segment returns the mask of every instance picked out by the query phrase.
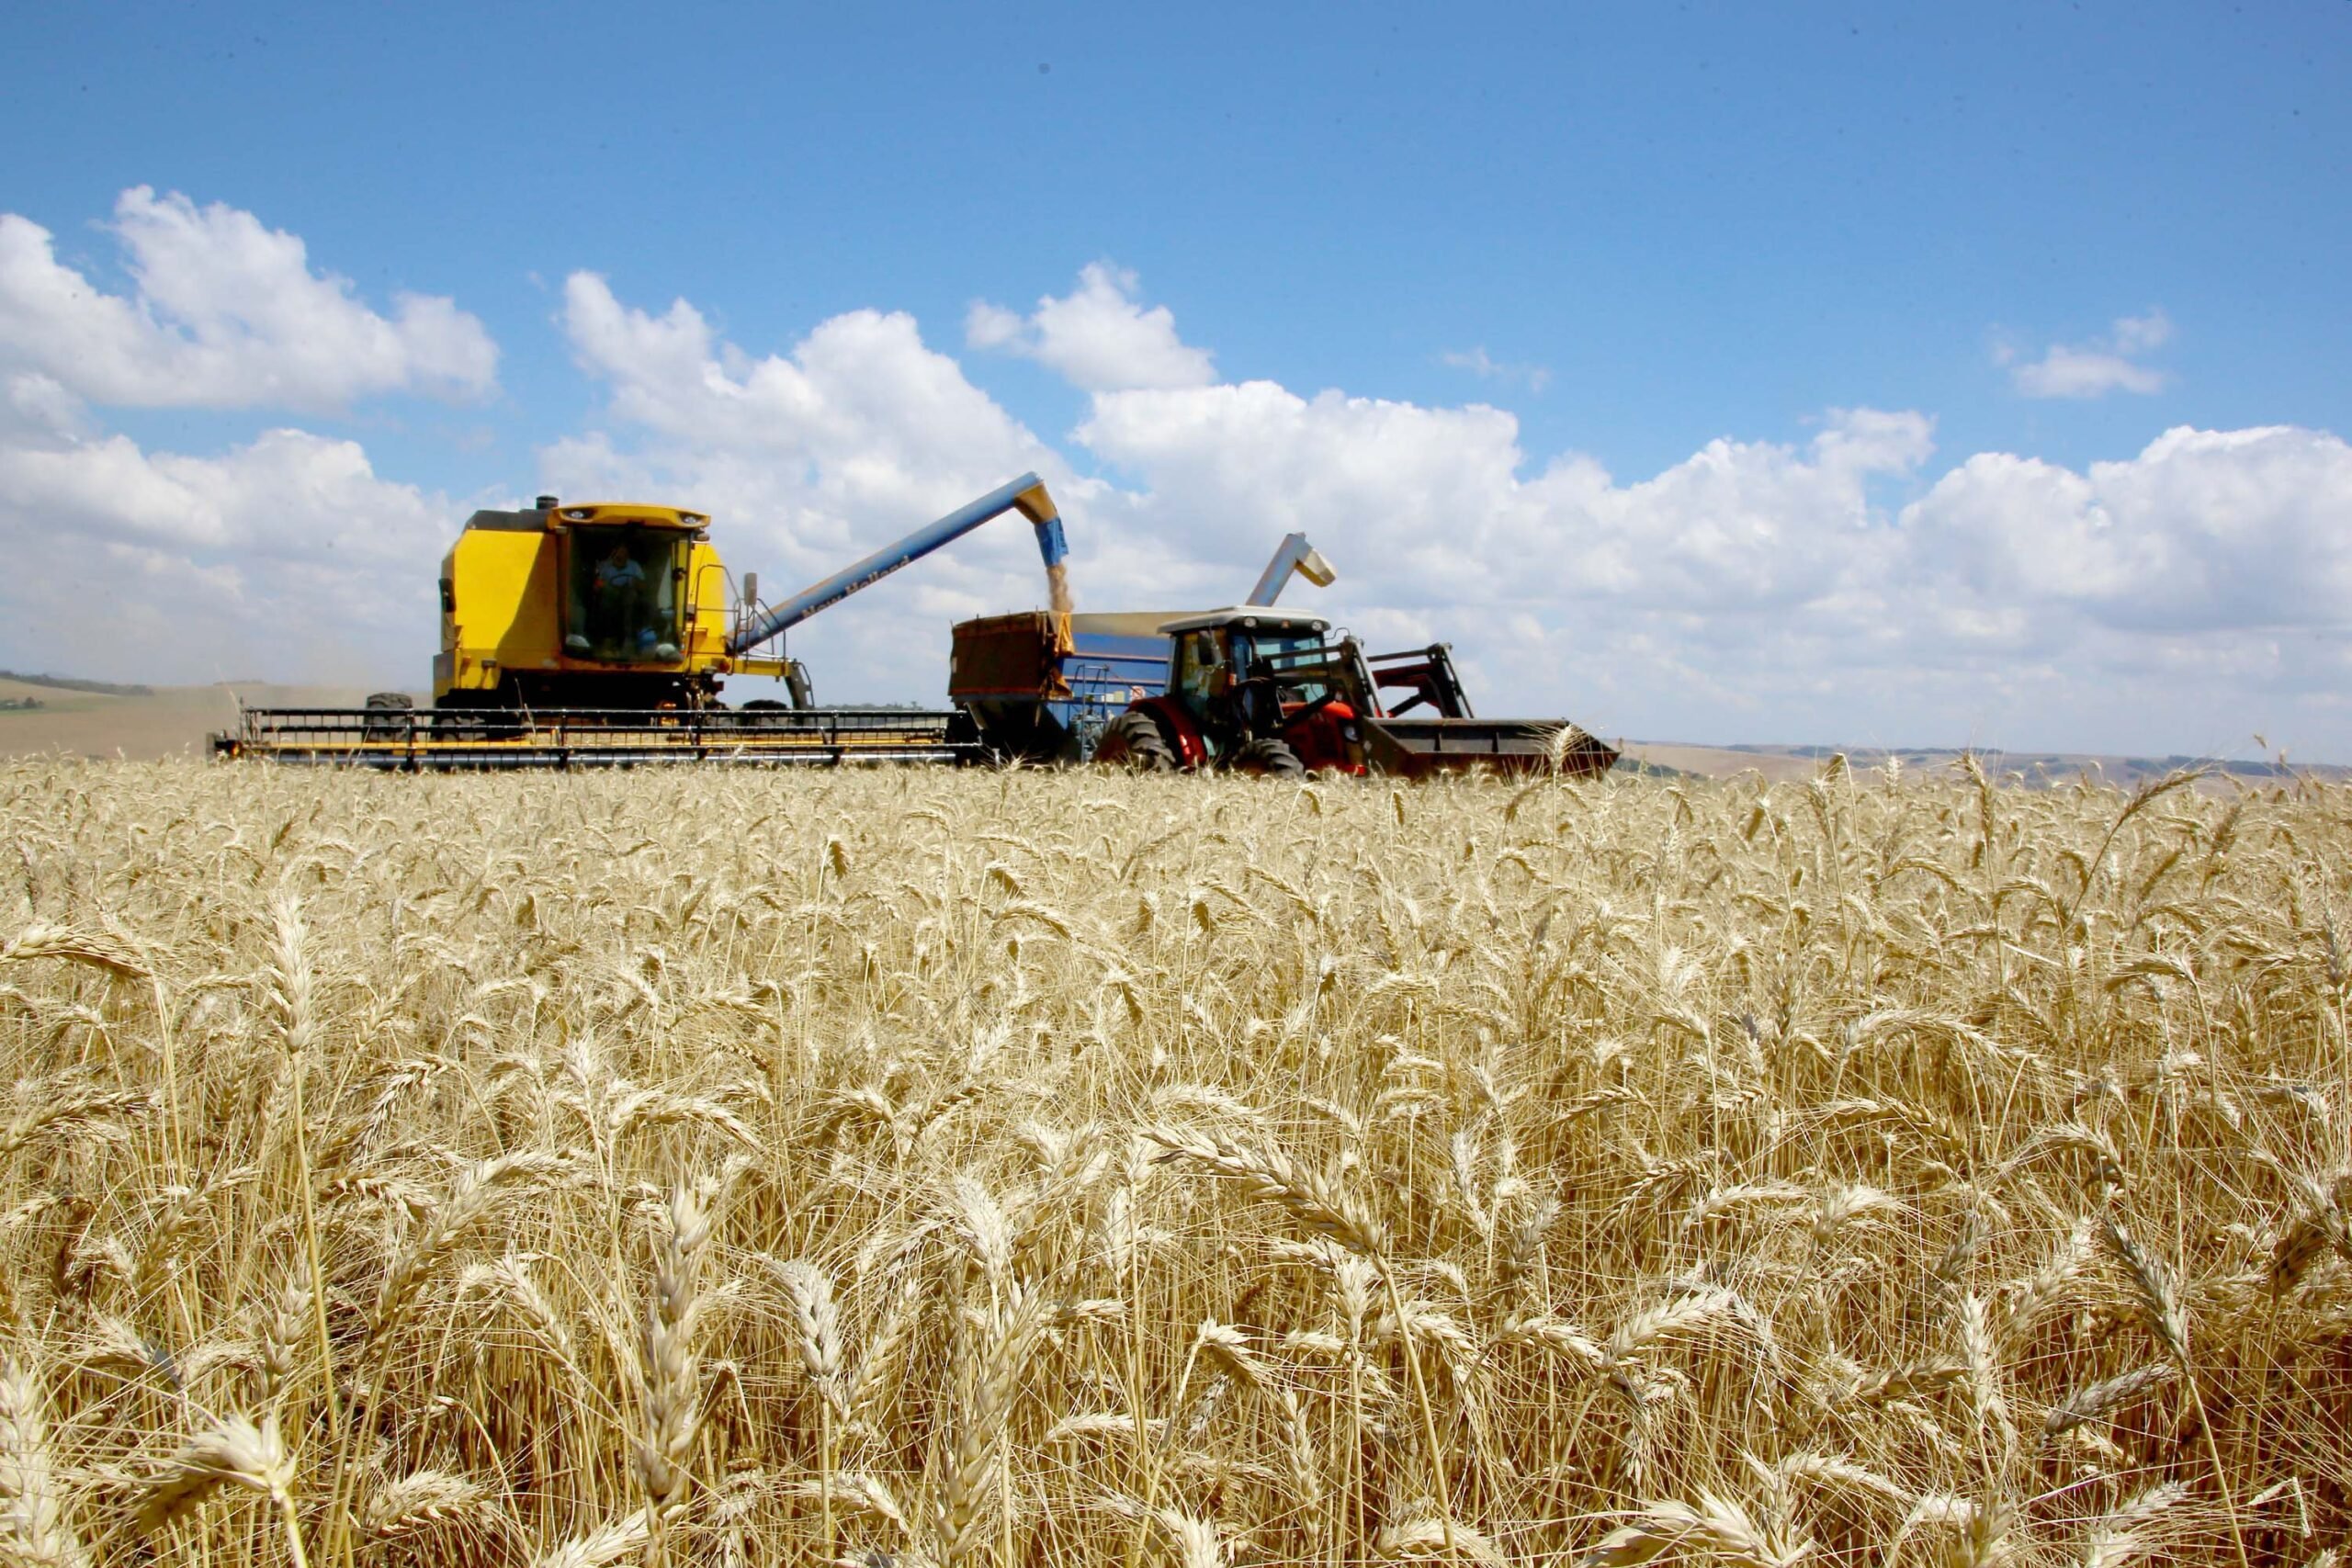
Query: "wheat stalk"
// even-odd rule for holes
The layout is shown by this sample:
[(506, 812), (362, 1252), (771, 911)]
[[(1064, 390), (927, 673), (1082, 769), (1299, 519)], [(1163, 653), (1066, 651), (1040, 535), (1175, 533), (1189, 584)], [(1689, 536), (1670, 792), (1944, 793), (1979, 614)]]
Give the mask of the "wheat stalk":
[(422, 1282), (471, 1232), (490, 1220), (502, 1203), (514, 1194), (546, 1185), (571, 1169), (562, 1157), (538, 1151), (520, 1151), (474, 1162), (459, 1171), (443, 1199), (432, 1206), (410, 1240), (389, 1264), (379, 1290), (369, 1329), (371, 1339), (381, 1341), (398, 1326)]
[(835, 1425), (851, 1419), (852, 1408), (844, 1380), (839, 1316), (829, 1277), (805, 1260), (778, 1261), (763, 1258), (783, 1284), (792, 1307), (803, 1367), (821, 1399), (820, 1450), (821, 1529), (826, 1551), (832, 1551), (833, 1532), (831, 1478), (834, 1467)]
[(1577, 1560), (1582, 1568), (1611, 1568), (1649, 1562), (1665, 1552), (1694, 1545), (1717, 1560), (1763, 1568), (1784, 1568), (1812, 1554), (1813, 1543), (1808, 1540), (1787, 1541), (1758, 1523), (1738, 1502), (1702, 1491), (1696, 1505), (1668, 1499), (1646, 1504), (1634, 1521), (1615, 1530)]
[(0, 947), (0, 963), (55, 959), (97, 968), (122, 978), (147, 979), (153, 974), (133, 946), (112, 933), (39, 923), (25, 927), (16, 937)]
[[(1574, 792), (1463, 778), (1277, 791), (1036, 770), (390, 778), (22, 761), (0, 763), (9, 944), (0, 989), (0, 1327), (17, 1371), (0, 1407), (0, 1559), (62, 1561), (42, 1519), (88, 1541), (82, 1556), (290, 1560), (283, 1500), (231, 1480), (141, 1547), (130, 1529), (184, 1434), (279, 1430), (300, 1547), (340, 1568), (509, 1548), (516, 1559), (929, 1563), (1251, 1561), (1573, 1560), (1623, 1526), (1623, 1560), (1851, 1562), (2108, 1564), (2215, 1557), (2220, 1531), (2297, 1562), (2352, 1529), (2319, 1460), (2337, 1448), (2327, 1381), (2342, 1339), (2352, 977), (2334, 907), (2352, 852), (2352, 790), (2326, 777), (2146, 796), (2086, 781), (2038, 788), (1857, 763), (1812, 781), (1624, 781)], [(694, 1258), (673, 1255), (675, 1172), (699, 1150), (725, 1160), (692, 1203), (728, 1217)]]
[(997, 1497), (1007, 1421), (1031, 1348), (1045, 1321), (1046, 1303), (1037, 1292), (1015, 1291), (977, 1347), (958, 1359), (959, 1407), (931, 1519), (933, 1551), (944, 1568), (952, 1568), (971, 1554), (987, 1522), (989, 1506)]
[(153, 1094), (139, 1090), (110, 1090), (71, 1093), (29, 1105), (0, 1134), (0, 1157), (10, 1156), (44, 1139), (59, 1139), (90, 1132), (106, 1133), (127, 1122), (152, 1112), (158, 1101)]

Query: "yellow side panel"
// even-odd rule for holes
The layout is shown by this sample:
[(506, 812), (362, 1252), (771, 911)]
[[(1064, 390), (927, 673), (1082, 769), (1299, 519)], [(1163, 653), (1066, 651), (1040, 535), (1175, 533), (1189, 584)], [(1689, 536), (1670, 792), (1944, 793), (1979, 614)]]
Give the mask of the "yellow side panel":
[(443, 616), (443, 645), (450, 659), (436, 662), (436, 689), (485, 689), (496, 685), (501, 670), (554, 669), (560, 656), (556, 536), (552, 535), (470, 528), (460, 536), (447, 561), (454, 592), (455, 610)]
[(718, 665), (725, 657), (725, 643), (729, 625), (727, 581), (718, 553), (708, 542), (696, 542), (690, 547), (687, 565), (689, 575), (688, 600), (695, 611), (693, 622), (686, 629), (685, 660), (690, 670), (704, 671)]

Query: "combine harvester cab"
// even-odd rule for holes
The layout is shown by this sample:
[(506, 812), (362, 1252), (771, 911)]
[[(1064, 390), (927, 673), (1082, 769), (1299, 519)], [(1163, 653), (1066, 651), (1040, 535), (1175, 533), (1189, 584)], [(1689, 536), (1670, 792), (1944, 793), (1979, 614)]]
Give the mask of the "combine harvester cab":
[[(377, 694), (363, 709), (253, 709), (241, 712), (236, 730), (213, 739), (223, 756), (391, 769), (561, 769), (684, 761), (753, 763), (955, 762), (978, 760), (982, 748), (963, 712), (814, 707), (807, 671), (796, 660), (759, 653), (792, 626), (1003, 513), (1016, 511), (1032, 522), (1057, 601), (1067, 607), (1062, 524), (1045, 485), (1032, 473), (989, 493), (775, 606), (760, 606), (752, 576), (736, 593), (699, 513), (634, 503), (563, 504), (545, 495), (529, 510), (476, 512), (441, 566), (441, 649), (434, 662), (434, 707), (423, 714), (401, 694)], [(729, 708), (718, 695), (727, 676), (780, 677), (793, 699)]]

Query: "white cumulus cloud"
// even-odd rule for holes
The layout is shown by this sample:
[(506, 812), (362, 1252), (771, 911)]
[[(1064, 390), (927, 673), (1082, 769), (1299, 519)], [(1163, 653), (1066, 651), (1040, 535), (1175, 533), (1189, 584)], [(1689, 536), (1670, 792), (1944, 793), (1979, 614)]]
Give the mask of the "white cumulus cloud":
[(1101, 394), (1076, 439), (1147, 483), (1141, 516), (1195, 545), (1241, 557), (1293, 529), (1305, 529), (1357, 581), (1403, 604), (1455, 602), (1554, 604), (1599, 598), (1654, 607), (1758, 609), (1804, 602), (1849, 564), (1848, 536), (1871, 525), (1870, 480), (1910, 472), (1930, 449), (1928, 421), (1916, 414), (1840, 411), (1805, 449), (1720, 440), (1654, 479), (1622, 487), (1594, 460), (1566, 454), (1528, 477), (1514, 416), (1483, 405), (1447, 409), (1324, 392), (1307, 399), (1269, 381), (1197, 389)]
[(424, 678), (432, 625), (432, 562), (445, 547), (458, 508), (450, 500), (379, 477), (357, 443), (275, 428), (215, 457), (145, 451), (122, 434), (87, 438), (52, 428), (45, 440), (21, 428), (0, 449), (0, 541), (12, 568), (0, 581), (8, 663), (131, 680), (188, 682), (262, 674), (354, 681)]
[[(1453, 638), (1487, 710), (1571, 716), (1605, 730), (1639, 735), (2187, 750), (2244, 743), (2244, 729), (2310, 734), (2352, 757), (2352, 710), (2339, 697), (2352, 628), (2344, 541), (2352, 541), (2352, 462), (2336, 436), (2300, 428), (2169, 432), (2132, 457), (2075, 469), (2017, 453), (1979, 453), (1935, 468), (1934, 421), (1916, 410), (1831, 409), (1797, 442), (1722, 437), (1654, 474), (1620, 478), (1583, 453), (1529, 454), (1514, 415), (1487, 405), (1435, 406), (1254, 381), (1096, 386), (1070, 441), (1125, 480), (1087, 480), (925, 344), (911, 320), (859, 312), (820, 324), (788, 354), (757, 357), (717, 340), (691, 306), (650, 316), (576, 278), (571, 325), (583, 362), (612, 385), (611, 428), (546, 453), (548, 472), (651, 473), (713, 505), (736, 563), (827, 571), (1024, 466), (1040, 468), (1065, 501), (1081, 608), (1182, 608), (1231, 601), (1282, 534), (1305, 530), (1341, 570), (1338, 587), (1291, 591), (1377, 642)], [(795, 643), (832, 694), (936, 696), (947, 616), (1038, 603), (1035, 559), (1019, 528), (998, 528), (809, 623)], [(982, 306), (965, 323), (967, 343), (1038, 344), (1037, 319)], [(2118, 330), (2115, 340), (2143, 353), (2166, 330), (2154, 316)]]
[(1496, 360), (1482, 344), (1467, 351), (1443, 351), (1439, 356), (1440, 362), (1451, 367), (1465, 370), (1481, 379), (1494, 380), (1509, 385), (1524, 385), (1531, 392), (1541, 393), (1549, 384), (1553, 375), (1548, 367), (1538, 365), (1511, 363)]
[(1978, 454), (1948, 473), (1903, 517), (1917, 565), (1974, 600), (2010, 606), (2064, 607), (2109, 628), (2154, 634), (2338, 627), (2352, 620), (2352, 447), (2328, 433), (2288, 426), (2218, 432), (2182, 427), (2165, 432), (2132, 458), (2094, 463), (2079, 473), (2044, 461), (1999, 453)]
[(966, 378), (956, 361), (926, 346), (911, 316), (860, 310), (825, 320), (788, 353), (756, 356), (719, 340), (696, 308), (680, 299), (658, 315), (620, 302), (601, 276), (577, 272), (565, 284), (563, 326), (581, 366), (609, 389), (609, 429), (548, 454), (548, 479), (565, 479), (575, 453), (616, 478), (615, 467), (661, 483), (721, 484), (729, 499), (771, 522), (839, 539), (851, 521), (903, 517), (918, 521), (1053, 458), (1050, 448)]
[[(755, 354), (719, 339), (699, 310), (679, 299), (657, 314), (620, 301), (602, 276), (579, 272), (566, 282), (563, 326), (578, 361), (609, 393), (601, 426), (547, 446), (538, 456), (543, 484), (565, 495), (673, 501), (714, 514), (714, 537), (732, 570), (757, 570), (771, 603), (857, 559), (965, 502), (1034, 468), (1067, 507), (1101, 491), (966, 378), (957, 361), (926, 345), (912, 316), (858, 310), (820, 321), (787, 353)], [(1022, 608), (1044, 603), (1044, 582), (1033, 531), (1015, 517), (1004, 519), (808, 623), (789, 646), (813, 666), (826, 698), (937, 696), (944, 682), (946, 606)]]
[[(1098, 265), (1027, 315), (983, 304), (962, 323), (967, 344), (1032, 355), (1088, 392), (1086, 412), (1057, 447), (991, 399), (903, 312), (849, 310), (775, 348), (729, 343), (692, 302), (633, 305), (590, 272), (565, 281), (560, 330), (604, 401), (586, 426), (541, 448), (537, 486), (572, 498), (666, 501), (707, 510), (729, 565), (760, 571), (773, 601), (1028, 468), (1044, 474), (1066, 511), (1080, 609), (1183, 609), (1231, 602), (1283, 534), (1304, 530), (1341, 572), (1334, 588), (1290, 592), (1378, 645), (1453, 639), (1483, 712), (1571, 716), (1610, 735), (2184, 751), (2239, 745), (2257, 728), (2314, 758), (2352, 754), (2352, 449), (2334, 433), (2289, 425), (2164, 431), (2137, 452), (2072, 467), (2020, 452), (1937, 453), (1933, 419), (1913, 409), (1828, 409), (1791, 439), (1732, 432), (1650, 474), (1617, 475), (1589, 453), (1530, 450), (1515, 416), (1487, 404), (1437, 405), (1216, 378), (1214, 365), (1125, 275)], [(471, 503), (382, 474), (360, 445), (267, 420), (213, 453), (161, 452), (112, 431), (95, 411), (115, 403), (331, 407), (375, 391), (482, 391), (495, 371), (487, 334), (450, 301), (398, 301), (383, 315), (251, 216), (134, 190), (115, 214), (132, 288), (110, 294), (58, 260), (51, 236), (21, 218), (0, 219), (0, 542), (15, 569), (0, 584), (0, 660), (153, 681), (257, 673), (421, 680), (434, 634), (431, 568)], [(1044, 601), (1031, 531), (1009, 517), (808, 623), (791, 638), (829, 700), (941, 698), (950, 619)], [(2075, 348), (2145, 371), (2171, 325), (2154, 311)]]
[(967, 346), (1012, 352), (1042, 363), (1081, 389), (1091, 391), (1205, 386), (1214, 380), (1213, 358), (1206, 351), (1183, 344), (1176, 333), (1172, 312), (1164, 305), (1146, 309), (1136, 302), (1141, 284), (1134, 272), (1095, 262), (1082, 268), (1077, 288), (1066, 296), (1043, 298), (1028, 318), (986, 300), (972, 305), (966, 322)]
[(497, 349), (481, 321), (443, 297), (396, 294), (389, 316), (361, 302), (348, 279), (311, 269), (303, 240), (266, 227), (250, 212), (137, 186), (121, 193), (108, 231), (120, 248), (132, 288), (115, 294), (58, 259), (51, 231), (17, 214), (0, 214), (0, 367), (48, 377), (83, 400), (102, 405), (334, 410), (360, 397), (394, 392), (475, 398), (494, 389)]
[(2024, 396), (2039, 399), (2097, 399), (2115, 390), (2149, 395), (2165, 389), (2171, 378), (2166, 373), (2140, 362), (2142, 357), (2166, 344), (2174, 331), (2168, 316), (2159, 308), (2141, 316), (2118, 319), (2107, 338), (2082, 344), (2052, 344), (2039, 359), (2018, 363), (2013, 350), (2003, 349), (1996, 356), (2008, 365), (2013, 385)]
[(11, 569), (0, 581), (0, 654), (6, 663), (131, 679), (187, 682), (261, 673), (347, 680), (424, 677), (433, 625), (432, 566), (462, 509), (447, 498), (379, 475), (358, 443), (272, 423), (213, 454), (155, 451), (108, 429), (95, 409), (119, 406), (333, 410), (359, 397), (397, 392), (472, 397), (495, 389), (496, 349), (479, 321), (446, 299), (399, 295), (386, 315), (361, 302), (346, 280), (311, 266), (305, 243), (242, 211), (136, 187), (122, 194), (107, 230), (122, 250), (129, 291), (114, 293), (58, 259), (51, 233), (20, 215), (0, 214), (0, 542)]

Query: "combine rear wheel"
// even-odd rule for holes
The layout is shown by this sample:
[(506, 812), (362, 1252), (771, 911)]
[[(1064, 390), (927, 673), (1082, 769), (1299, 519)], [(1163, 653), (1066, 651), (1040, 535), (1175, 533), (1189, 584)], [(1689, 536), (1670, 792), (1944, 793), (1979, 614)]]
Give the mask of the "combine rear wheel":
[(1175, 758), (1158, 724), (1148, 713), (1132, 710), (1119, 715), (1107, 725), (1093, 754), (1098, 764), (1153, 773), (1173, 772), (1176, 767)]
[(1230, 771), (1259, 776), (1287, 778), (1304, 778), (1306, 772), (1303, 761), (1286, 742), (1272, 738), (1253, 738), (1237, 748), (1227, 765)]

